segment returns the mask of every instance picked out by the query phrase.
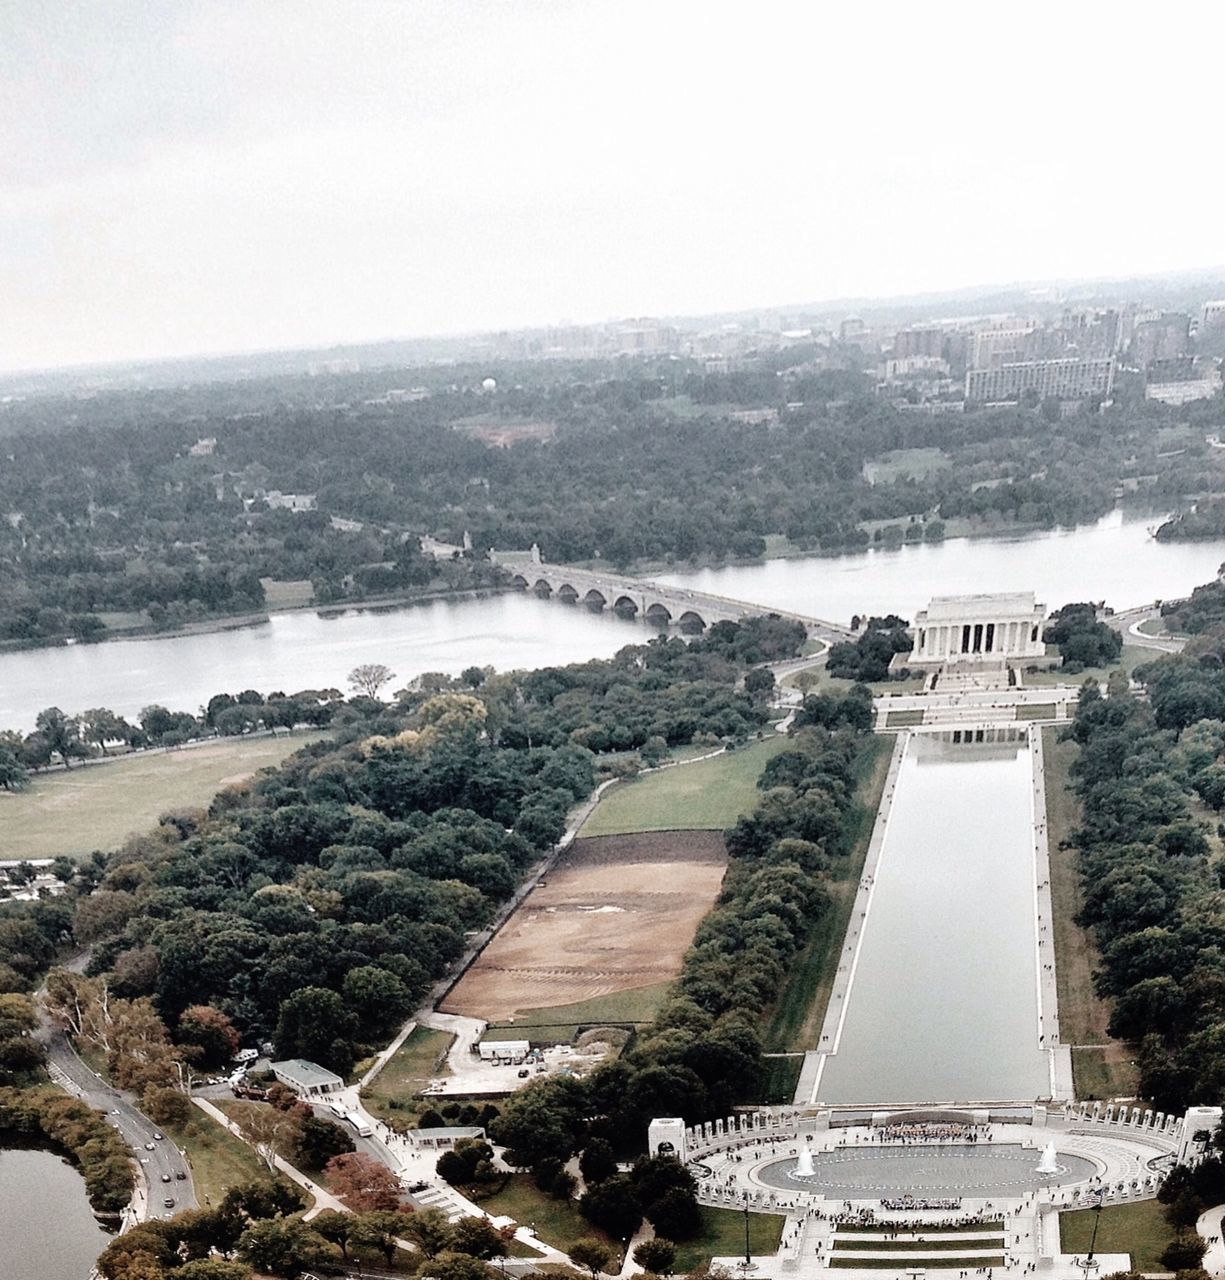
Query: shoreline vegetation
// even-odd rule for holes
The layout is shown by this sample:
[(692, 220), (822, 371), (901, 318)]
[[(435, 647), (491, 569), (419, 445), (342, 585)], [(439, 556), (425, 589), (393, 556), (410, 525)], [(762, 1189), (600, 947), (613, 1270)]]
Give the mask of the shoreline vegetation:
[[(341, 600), (267, 604), (264, 609), (219, 613), (171, 626), (158, 626), (150, 622), (111, 626), (86, 640), (64, 635), (27, 640), (0, 640), (0, 655), (115, 641), (152, 641), (223, 633), (268, 625), (274, 618), (304, 614), (339, 616), (349, 612), (392, 611), (440, 601), (478, 600), (521, 592), (506, 582), (485, 585), (369, 594)], [(910, 525), (905, 517), (884, 526), (898, 530), (897, 537), (874, 539), (864, 544), (823, 548), (794, 545), (783, 535), (767, 535), (763, 555), (694, 556), (684, 559), (639, 561), (625, 569), (611, 567), (603, 560), (572, 561), (574, 569), (604, 570), (632, 578), (651, 580), (654, 576), (765, 565), (774, 560), (836, 560), (873, 551), (896, 551), (904, 546), (939, 545), (951, 542), (1018, 538), (1058, 529), (1080, 529), (1102, 517), (1070, 522), (943, 520), (940, 537), (902, 535), (907, 528), (923, 532), (928, 526), (916, 515)]]

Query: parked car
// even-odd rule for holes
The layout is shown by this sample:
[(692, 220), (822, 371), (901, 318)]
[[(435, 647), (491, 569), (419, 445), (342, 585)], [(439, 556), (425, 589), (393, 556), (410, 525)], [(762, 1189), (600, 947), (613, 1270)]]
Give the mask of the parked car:
[(163, 1173), (161, 1176), (161, 1181), (164, 1183), (169, 1183), (171, 1180), (171, 1175), (168, 1173)]
[(173, 1197), (166, 1197), (163, 1201), (164, 1206), (167, 1208), (173, 1208), (175, 1204), (175, 1201)]
[(186, 1180), (187, 1175), (184, 1171), (180, 1170), (174, 1174), (176, 1180)]
[(151, 1151), (156, 1150), (154, 1142), (148, 1142), (144, 1144), (144, 1149)]

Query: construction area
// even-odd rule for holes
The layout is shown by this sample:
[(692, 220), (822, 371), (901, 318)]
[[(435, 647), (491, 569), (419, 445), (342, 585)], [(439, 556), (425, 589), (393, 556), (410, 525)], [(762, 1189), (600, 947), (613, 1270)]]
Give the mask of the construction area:
[(440, 1005), (440, 1012), (496, 1022), (512, 1022), (521, 1011), (570, 1005), (674, 979), (698, 925), (711, 908), (721, 885), (727, 859), (721, 833), (713, 831), (676, 831), (577, 839), (531, 892)]

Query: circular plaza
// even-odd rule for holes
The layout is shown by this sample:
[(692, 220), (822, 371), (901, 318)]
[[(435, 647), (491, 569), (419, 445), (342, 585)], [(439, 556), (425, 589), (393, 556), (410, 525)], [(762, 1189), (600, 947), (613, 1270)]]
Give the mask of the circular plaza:
[(1165, 1133), (1100, 1125), (1057, 1123), (1041, 1128), (1019, 1120), (992, 1123), (800, 1125), (780, 1131), (732, 1134), (688, 1152), (688, 1164), (698, 1181), (700, 1198), (711, 1205), (752, 1206), (775, 1212), (890, 1210), (909, 1209), (955, 1214), (1018, 1203), (1063, 1207), (1152, 1197), (1173, 1160), (1174, 1141)]

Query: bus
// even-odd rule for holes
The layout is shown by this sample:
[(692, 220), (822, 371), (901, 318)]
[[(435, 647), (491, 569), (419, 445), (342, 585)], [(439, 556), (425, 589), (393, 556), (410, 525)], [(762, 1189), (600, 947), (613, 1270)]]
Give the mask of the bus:
[(358, 1136), (367, 1137), (373, 1136), (374, 1131), (370, 1124), (363, 1119), (357, 1112), (348, 1112), (345, 1116), (346, 1122), (351, 1126)]

